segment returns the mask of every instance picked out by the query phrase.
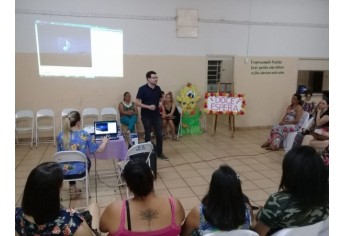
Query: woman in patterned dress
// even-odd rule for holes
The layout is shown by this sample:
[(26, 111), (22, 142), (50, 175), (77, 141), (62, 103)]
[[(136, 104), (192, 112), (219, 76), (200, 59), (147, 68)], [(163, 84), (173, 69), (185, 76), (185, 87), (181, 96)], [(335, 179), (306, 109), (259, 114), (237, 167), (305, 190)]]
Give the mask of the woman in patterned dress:
[(304, 111), (307, 111), (309, 114), (309, 118), (310, 118), (314, 115), (315, 109), (316, 106), (314, 101), (311, 100), (312, 96), (313, 95), (311, 90), (306, 90), (304, 94), (305, 95), (305, 99), (302, 101), (303, 105), (302, 106)]
[(291, 99), (291, 103), (287, 108), (286, 112), (281, 122), (277, 125), (273, 126), (270, 133), (268, 140), (260, 147), (265, 148), (268, 150), (279, 150), (280, 146), (281, 146), (284, 139), (288, 134), (290, 132), (294, 132), (298, 130), (301, 126), (300, 122), (303, 111), (303, 109), (301, 105), (301, 95), (299, 94), (294, 94)]
[[(33, 169), (29, 175), (25, 187), (21, 207), (17, 207), (15, 210), (15, 225), (16, 235), (22, 236), (29, 235), (33, 235), (76, 236), (93, 236), (92, 231), (80, 213), (73, 209), (64, 209), (60, 204), (60, 191), (62, 187), (64, 175), (62, 170), (59, 164), (55, 162), (44, 162)], [(94, 217), (96, 214), (90, 210)]]
[[(87, 155), (87, 151), (88, 149), (90, 154), (96, 152), (102, 152), (105, 148), (110, 138), (104, 137), (102, 139), (102, 143), (100, 144), (96, 143), (93, 137), (86, 131), (81, 128), (81, 117), (79, 111), (71, 111), (66, 117), (64, 122), (63, 131), (58, 134), (57, 139), (57, 152), (62, 151), (70, 150), (74, 150), (79, 151)], [(80, 193), (80, 189), (76, 188), (76, 181), (70, 181), (70, 194), (76, 194)], [(91, 162), (88, 156), (88, 171), (91, 167)]]

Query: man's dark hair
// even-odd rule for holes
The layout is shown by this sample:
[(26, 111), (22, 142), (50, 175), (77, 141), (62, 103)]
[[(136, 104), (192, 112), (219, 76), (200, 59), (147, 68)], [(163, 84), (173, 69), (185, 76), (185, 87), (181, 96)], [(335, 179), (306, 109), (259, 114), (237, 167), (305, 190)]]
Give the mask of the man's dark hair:
[(151, 78), (152, 73), (153, 74), (156, 74), (156, 72), (152, 71), (150, 71), (146, 73), (146, 78), (148, 78), (146, 79)]

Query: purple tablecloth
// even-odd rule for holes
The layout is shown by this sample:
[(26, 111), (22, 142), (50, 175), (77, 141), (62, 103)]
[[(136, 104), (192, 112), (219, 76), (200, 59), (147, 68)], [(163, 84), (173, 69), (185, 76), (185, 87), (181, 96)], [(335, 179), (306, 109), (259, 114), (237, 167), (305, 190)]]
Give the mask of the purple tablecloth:
[[(127, 145), (123, 137), (124, 136), (119, 136), (119, 139), (117, 140), (109, 140), (103, 152), (96, 152), (95, 155), (90, 155), (89, 154), (90, 158), (103, 159), (116, 159), (119, 161), (123, 160), (126, 158), (126, 154), (128, 149)], [(100, 143), (102, 141), (95, 141)]]

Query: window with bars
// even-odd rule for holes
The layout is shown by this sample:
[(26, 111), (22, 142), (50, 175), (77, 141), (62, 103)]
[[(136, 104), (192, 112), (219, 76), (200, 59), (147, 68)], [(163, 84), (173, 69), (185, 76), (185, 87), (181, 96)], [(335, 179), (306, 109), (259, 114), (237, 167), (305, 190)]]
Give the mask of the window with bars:
[(208, 63), (208, 67), (207, 86), (207, 92), (216, 92), (218, 89), (218, 82), (220, 82), (221, 74), (222, 61), (220, 60), (209, 60)]

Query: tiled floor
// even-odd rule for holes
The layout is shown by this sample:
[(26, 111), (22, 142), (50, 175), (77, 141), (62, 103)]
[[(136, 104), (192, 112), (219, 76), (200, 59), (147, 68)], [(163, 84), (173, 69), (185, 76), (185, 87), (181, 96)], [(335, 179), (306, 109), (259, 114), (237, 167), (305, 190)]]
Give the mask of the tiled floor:
[[(208, 117), (208, 131), (201, 135), (181, 137), (179, 141), (164, 140), (164, 152), (169, 159), (165, 161), (158, 159), (158, 177), (155, 183), (155, 193), (166, 196), (172, 195), (180, 200), (186, 212), (199, 203), (206, 192), (213, 171), (223, 164), (227, 164), (233, 167), (240, 176), (244, 193), (249, 197), (253, 205), (263, 205), (270, 194), (277, 191), (281, 174), (281, 167), (284, 151), (278, 151), (274, 152), (263, 149), (260, 146), (266, 139), (270, 129), (241, 129), (236, 131), (232, 139), (227, 124), (226, 116), (219, 116), (216, 135), (211, 136), (212, 117)], [(113, 200), (119, 200), (125, 197), (126, 193), (124, 188), (119, 189), (115, 184), (114, 170), (116, 165), (116, 161), (110, 160), (97, 160), (97, 173), (93, 159), (90, 174), (90, 185), (91, 197), (90, 202), (98, 201), (101, 211)], [(52, 160), (52, 156), (56, 150), (52, 144), (39, 144), (38, 149), (27, 146), (16, 146), (15, 153), (16, 158), (15, 181), (16, 190), (15, 194), (16, 206), (20, 205), (24, 186), (29, 172), (39, 163)], [(69, 200), (67, 195), (63, 193), (63, 205), (72, 207), (80, 205), (85, 200), (83, 194), (79, 200)], [(67, 184), (63, 189), (67, 189)]]

